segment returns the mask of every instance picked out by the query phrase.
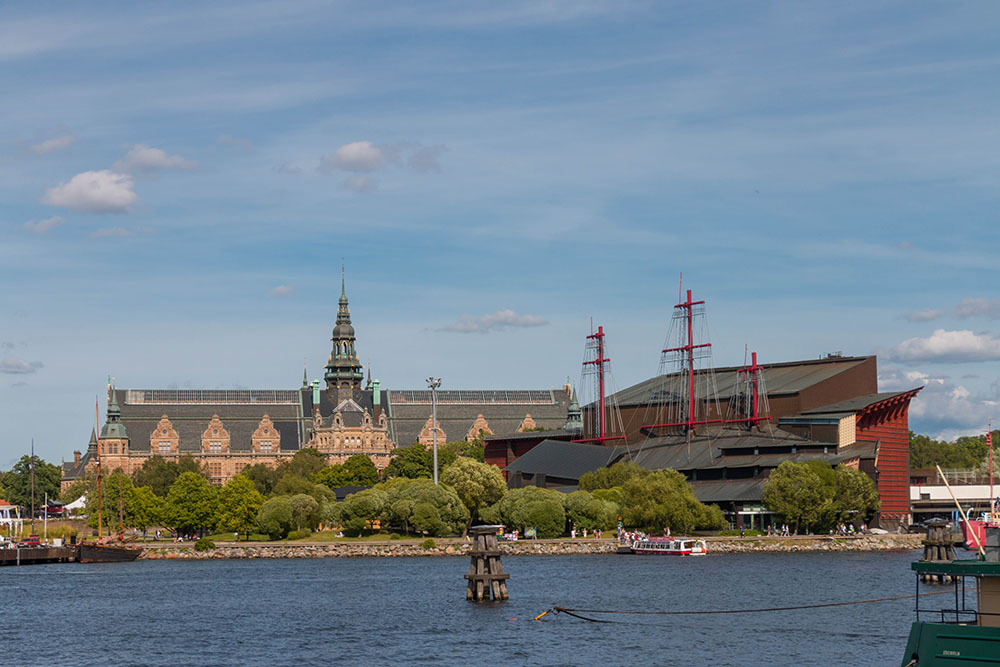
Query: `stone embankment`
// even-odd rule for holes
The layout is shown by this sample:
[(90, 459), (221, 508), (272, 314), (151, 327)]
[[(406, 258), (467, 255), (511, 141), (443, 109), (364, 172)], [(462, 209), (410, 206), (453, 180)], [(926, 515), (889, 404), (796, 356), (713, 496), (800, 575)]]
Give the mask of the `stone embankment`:
[[(282, 543), (218, 543), (215, 548), (202, 552), (195, 551), (192, 546), (166, 545), (146, 548), (140, 559), (188, 560), (283, 558), (455, 556), (467, 555), (472, 543), (455, 539), (438, 539), (434, 547), (426, 549), (418, 541), (354, 542), (313, 543), (304, 542)], [(847, 537), (805, 536), (782, 538), (707, 538), (709, 554), (906, 550), (918, 548), (923, 538), (921, 534), (901, 535), (890, 534)], [(560, 540), (525, 540), (514, 543), (500, 543), (500, 549), (507, 555), (579, 555), (616, 553), (617, 543), (612, 540)]]

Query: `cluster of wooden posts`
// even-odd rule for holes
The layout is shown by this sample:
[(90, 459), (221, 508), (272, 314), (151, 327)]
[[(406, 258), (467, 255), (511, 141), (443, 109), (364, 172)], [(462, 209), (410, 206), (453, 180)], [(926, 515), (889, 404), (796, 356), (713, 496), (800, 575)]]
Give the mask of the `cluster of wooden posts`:
[[(927, 538), (923, 541), (924, 545), (923, 561), (950, 561), (954, 560), (955, 537), (950, 530), (946, 522), (928, 522)], [(952, 578), (948, 575), (932, 574), (922, 574), (921, 579), (926, 583), (950, 583)]]
[(498, 546), (497, 537), (499, 526), (486, 525), (469, 528), (469, 534), (474, 539), (473, 548), (470, 553), (471, 561), (469, 573), (464, 576), (468, 580), (467, 600), (479, 602), (490, 601), (502, 601), (508, 599), (507, 581), (509, 574), (504, 573), (501, 564), (501, 553)]

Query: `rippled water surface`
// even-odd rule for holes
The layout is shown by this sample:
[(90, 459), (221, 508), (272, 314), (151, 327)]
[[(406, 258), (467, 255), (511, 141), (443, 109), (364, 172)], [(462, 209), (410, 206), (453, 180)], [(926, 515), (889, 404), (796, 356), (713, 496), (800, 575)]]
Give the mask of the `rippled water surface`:
[(0, 662), (7, 665), (50, 664), (346, 664), (629, 664), (756, 665), (760, 664), (899, 665), (912, 617), (913, 600), (803, 611), (707, 616), (618, 616), (615, 623), (600, 624), (549, 614), (542, 623), (529, 620), (551, 606), (609, 609), (723, 609), (796, 605), (912, 594), (915, 580), (909, 566), (919, 552), (719, 555), (696, 558), (613, 556), (505, 557), (502, 564), (510, 576), (510, 602), (478, 606), (464, 601), (467, 558), (435, 558), (214, 561), (146, 561), (128, 564), (60, 565), (0, 568), (4, 632), (0, 633)]

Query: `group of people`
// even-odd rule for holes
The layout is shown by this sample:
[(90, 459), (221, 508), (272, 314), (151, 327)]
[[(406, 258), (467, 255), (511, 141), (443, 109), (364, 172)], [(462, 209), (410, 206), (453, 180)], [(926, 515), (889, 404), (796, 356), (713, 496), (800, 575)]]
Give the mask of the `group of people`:
[[(836, 528), (836, 534), (846, 536), (848, 535), (863, 534), (867, 533), (867, 524), (862, 524), (857, 530), (853, 524), (849, 524), (839, 523)], [(833, 534), (833, 529), (829, 532)]]
[[(602, 530), (599, 529), (595, 529), (590, 533), (594, 539), (601, 539), (602, 535)], [(573, 526), (570, 531), (572, 539), (576, 539), (577, 535), (577, 531), (575, 526)], [(582, 533), (582, 537), (585, 538), (588, 536), (588, 529), (583, 527)]]
[(788, 524), (783, 523), (781, 526), (771, 525), (767, 526), (767, 536), (790, 536), (790, 530)]

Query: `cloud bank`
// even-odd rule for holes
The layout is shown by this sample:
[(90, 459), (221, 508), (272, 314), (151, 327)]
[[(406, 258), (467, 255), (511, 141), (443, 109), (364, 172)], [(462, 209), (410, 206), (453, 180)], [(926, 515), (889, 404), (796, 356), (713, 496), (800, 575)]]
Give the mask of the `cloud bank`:
[(32, 374), (45, 365), (40, 361), (32, 361), (30, 362), (16, 358), (8, 357), (0, 360), (0, 373), (18, 375)]
[(951, 330), (937, 329), (931, 336), (924, 338), (917, 337), (903, 341), (892, 348), (888, 356), (892, 359), (905, 362), (924, 362), (957, 363), (1000, 360), (1000, 338), (985, 334), (977, 334), (969, 330)]
[(535, 315), (518, 315), (513, 309), (502, 309), (490, 314), (479, 316), (464, 314), (457, 320), (441, 328), (442, 331), (465, 333), (486, 333), (492, 331), (501, 330), (511, 327), (532, 327), (543, 326), (549, 323), (543, 317)]
[(34, 220), (27, 221), (24, 225), (24, 229), (39, 234), (44, 234), (52, 229), (65, 223), (66, 221), (62, 216), (53, 216), (52, 217), (36, 221)]
[(81, 172), (73, 177), (70, 181), (48, 189), (40, 200), (45, 204), (80, 212), (97, 213), (125, 213), (139, 200), (134, 190), (134, 181), (129, 175), (106, 170)]

